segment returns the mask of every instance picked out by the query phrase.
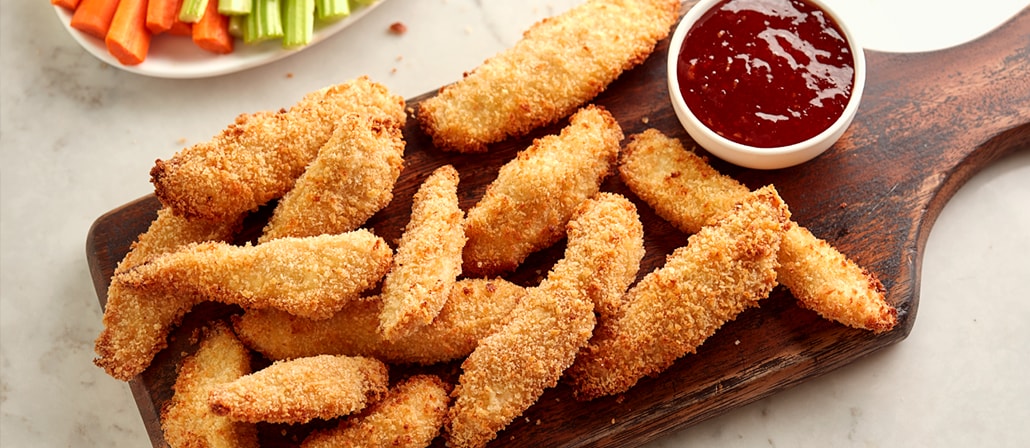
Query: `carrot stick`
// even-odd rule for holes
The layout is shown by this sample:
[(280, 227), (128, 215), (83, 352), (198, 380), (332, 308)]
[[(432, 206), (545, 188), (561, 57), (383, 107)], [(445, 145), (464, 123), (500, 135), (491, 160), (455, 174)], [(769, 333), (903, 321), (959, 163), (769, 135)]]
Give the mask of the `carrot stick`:
[(51, 3), (69, 10), (74, 11), (77, 7), (79, 3), (79, 0), (51, 0)]
[(106, 37), (105, 42), (109, 52), (117, 58), (123, 65), (137, 65), (145, 59), (150, 46), (151, 34), (146, 25), (147, 4), (149, 0), (120, 0), (119, 4)]
[(233, 51), (233, 38), (229, 32), (229, 18), (219, 13), (218, 10), (217, 1), (212, 0), (208, 2), (203, 15), (200, 20), (194, 23), (192, 30), (192, 38), (196, 45), (203, 49), (214, 53), (223, 54), (229, 53)]
[(108, 31), (114, 14), (120, 0), (81, 0), (71, 19), (70, 24), (73, 28), (94, 36), (100, 39), (104, 39)]
[(162, 33), (171, 29), (177, 18), (178, 12), (183, 0), (149, 0), (147, 8), (146, 23), (147, 28), (154, 34)]
[(193, 24), (179, 20), (176, 13), (176, 17), (171, 27), (167, 32), (172, 35), (181, 36), (192, 36), (192, 28)]

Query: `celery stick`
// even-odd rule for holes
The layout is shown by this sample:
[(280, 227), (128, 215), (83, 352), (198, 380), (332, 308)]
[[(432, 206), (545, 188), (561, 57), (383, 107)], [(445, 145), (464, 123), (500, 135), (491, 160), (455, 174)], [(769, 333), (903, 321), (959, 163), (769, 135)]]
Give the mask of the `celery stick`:
[(179, 20), (189, 23), (194, 23), (200, 20), (204, 13), (209, 0), (184, 0), (179, 12)]
[[(249, 14), (252, 9), (252, 0), (218, 0), (218, 12), (224, 15), (230, 16), (243, 15)], [(213, 1), (215, 0), (208, 0)]]
[(352, 10), (355, 9), (370, 5), (374, 3), (379, 0), (350, 0), (350, 6)]
[(316, 0), (316, 7), (315, 5), (317, 19), (323, 21), (331, 21), (344, 18), (350, 15), (350, 6), (348, 0)]
[[(229, 15), (229, 26), (228, 30), (230, 35), (237, 38), (243, 38), (247, 17), (246, 15)], [(249, 4), (251, 0), (247, 0)]]
[(294, 48), (304, 46), (310, 43), (312, 38), (313, 32), (315, 8), (315, 0), (285, 0), (283, 11), (283, 18), (284, 22), (283, 27), (284, 32), (283, 41), (283, 46), (287, 48)]
[(281, 38), (283, 34), (280, 5), (279, 0), (253, 0), (252, 8), (252, 12), (246, 16), (247, 20), (244, 29), (244, 43), (253, 43), (276, 38)]

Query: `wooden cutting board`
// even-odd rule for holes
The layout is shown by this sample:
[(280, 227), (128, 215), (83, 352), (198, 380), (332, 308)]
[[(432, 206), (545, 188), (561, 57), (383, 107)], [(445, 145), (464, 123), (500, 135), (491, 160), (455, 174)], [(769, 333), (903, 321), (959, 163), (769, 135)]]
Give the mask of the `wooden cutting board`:
[[(771, 171), (744, 170), (713, 159), (713, 166), (753, 188), (773, 183), (790, 206), (795, 220), (879, 276), (887, 290), (887, 299), (899, 309), (899, 323), (893, 331), (878, 335), (841, 326), (799, 307), (788, 291), (780, 287), (756, 309), (748, 310), (705, 342), (697, 354), (684, 357), (659, 376), (645, 379), (624, 395), (577, 403), (564, 383), (546, 392), (535, 405), (498, 435), (493, 446), (633, 446), (754, 401), (837, 368), (907, 337), (918, 308), (921, 258), (930, 227), (947, 200), (971, 175), (1008, 152), (1030, 147), (1030, 7), (990, 34), (964, 45), (936, 52), (901, 54), (867, 51), (868, 81), (859, 115), (841, 141), (816, 160), (794, 168)], [(440, 165), (452, 163), (461, 173), (460, 201), (465, 210), (476, 202), (499, 168), (535, 137), (559, 131), (561, 123), (528, 136), (494, 145), (488, 154), (461, 156), (436, 150), (411, 119), (404, 130), (407, 145), (405, 170), (397, 185), (393, 202), (367, 224), (392, 244), (408, 221), (413, 193), (429, 173)], [(644, 64), (625, 74), (594, 101), (610, 109), (628, 135), (653, 127), (691, 143), (674, 116), (667, 96), (665, 66), (668, 42), (664, 40)], [(194, 329), (212, 319), (224, 318), (239, 309), (215, 304), (204, 304), (190, 313), (148, 370), (129, 383), (154, 446), (164, 448), (158, 412), (169, 398), (181, 354), (193, 351), (188, 338)], [(99, 302), (103, 305), (113, 268), (155, 216), (159, 203), (151, 194), (98, 217), (87, 237), (87, 257)], [(663, 264), (665, 255), (685, 243), (687, 236), (673, 229), (624, 187), (616, 177), (610, 177), (601, 189), (624, 194), (636, 203), (646, 230), (646, 254), (640, 276)], [(524, 285), (536, 284), (563, 251), (563, 243), (533, 256), (510, 279)], [(260, 429), (266, 446), (292, 446), (319, 423), (298, 426), (262, 425)], [(268, 214), (267, 209), (248, 220), (241, 242), (255, 238)], [(460, 371), (456, 362), (433, 369), (452, 381)], [(409, 100), (412, 106), (436, 93), (432, 92)]]

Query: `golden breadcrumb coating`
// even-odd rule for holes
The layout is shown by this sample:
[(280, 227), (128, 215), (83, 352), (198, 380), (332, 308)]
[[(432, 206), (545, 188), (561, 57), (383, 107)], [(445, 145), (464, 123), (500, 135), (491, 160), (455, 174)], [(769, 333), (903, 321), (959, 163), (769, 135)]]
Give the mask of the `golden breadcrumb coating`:
[(240, 230), (242, 223), (241, 217), (236, 217), (232, 219), (211, 221), (205, 220), (188, 219), (175, 215), (169, 208), (163, 207), (157, 211), (157, 217), (151, 223), (147, 231), (139, 235), (136, 241), (131, 244), (129, 252), (125, 256), (118, 264), (114, 272), (116, 274), (123, 272), (141, 263), (149, 258), (171, 252), (191, 243), (210, 241), (229, 241)]
[(155, 295), (176, 291), (200, 295), (208, 300), (239, 305), (245, 308), (276, 308), (298, 315), (317, 319), (330, 317), (348, 302), (358, 299), (361, 293), (377, 285), (392, 263), (392, 251), (383, 239), (363, 228), (342, 234), (297, 238), (282, 238), (256, 245), (237, 246), (215, 242), (194, 244), (175, 252), (153, 259), (113, 278), (115, 282), (120, 282), (140, 292)]
[(210, 391), (207, 402), (214, 413), (241, 422), (304, 423), (316, 418), (327, 419), (352, 414), (379, 400), (388, 388), (388, 370), (386, 364), (371, 358), (324, 355), (279, 361), (263, 369), (228, 383), (217, 385)]
[(285, 194), (331, 136), (337, 124), (346, 113), (385, 115), (398, 122), (403, 122), (406, 118), (403, 98), (393, 94), (383, 85), (362, 77), (351, 81), (331, 86), (308, 94), (288, 110), (270, 111), (239, 115), (233, 123), (211, 140), (185, 148), (168, 161), (157, 160), (150, 173), (156, 195), (163, 204), (182, 216), (212, 219), (224, 219), (237, 217)]
[(781, 265), (778, 271), (778, 280), (789, 288), (802, 305), (818, 313), (823, 317), (851, 327), (869, 330), (879, 333), (891, 330), (896, 323), (897, 311), (884, 300), (885, 289), (880, 281), (872, 274), (849, 259), (825, 241), (814, 236), (807, 228), (794, 224), (787, 232), (780, 250), (779, 258)]
[[(179, 323), (184, 315), (201, 299), (187, 293), (171, 293), (157, 297), (141, 296), (119, 282), (112, 282), (108, 289), (103, 318), (103, 329), (95, 341), (95, 364), (117, 379), (127, 381), (145, 370), (158, 352), (167, 346), (167, 337), (172, 328)], [(229, 241), (237, 231), (240, 224), (239, 220), (224, 222), (190, 220), (174, 215), (168, 208), (161, 208), (146, 232), (140, 235), (115, 270), (115, 275), (125, 272), (151, 258), (174, 251), (191, 243), (210, 241)]]
[(678, 17), (680, 2), (676, 0), (590, 0), (566, 12), (534, 24), (514, 46), (487, 60), (458, 82), (440, 89), (439, 94), (420, 103), (417, 116), (421, 126), (439, 149), (481, 153), (487, 149), (487, 145), (509, 137), (523, 135), (540, 126), (555, 123), (598, 95), (623, 72), (643, 62), (652, 52), (657, 42), (666, 36)]
[(399, 241), (393, 261), (393, 266), (383, 282), (381, 298), (383, 302), (379, 330), (388, 341), (404, 337), (432, 322), (448, 299), (457, 277), (461, 274), (462, 252), (466, 242), (464, 231), (464, 213), (459, 206), (457, 194), (459, 179), (458, 172), (449, 164), (435, 170), (423, 183), (414, 195), (411, 217)]
[(381, 401), (374, 404), (360, 414), (341, 421), (337, 427), (312, 433), (301, 443), (301, 448), (417, 448), (426, 447), (439, 435), (450, 401), (449, 394), (451, 387), (438, 377), (430, 375), (416, 375), (400, 382), (389, 390)]
[(405, 145), (399, 122), (356, 114), (347, 114), (339, 122), (329, 141), (319, 150), (318, 155), (297, 180), (293, 187), (279, 202), (258, 243), (286, 236), (299, 237), (342, 233), (355, 230), (391, 201), (395, 184), (402, 171)]
[(602, 192), (583, 203), (576, 210), (567, 227), (568, 237), (565, 258), (579, 260), (578, 264), (568, 263), (558, 263), (551, 277), (560, 276), (573, 279), (579, 276), (578, 283), (594, 304), (599, 320), (611, 319), (617, 313), (626, 290), (636, 279), (645, 250), (644, 246), (643, 227), (635, 206), (623, 196), (613, 193)]
[(703, 158), (684, 148), (680, 140), (667, 137), (656, 129), (648, 129), (639, 134), (631, 135), (621, 154), (618, 168), (621, 179), (634, 193), (654, 209), (657, 215), (668, 221), (685, 233), (692, 234), (697, 232), (714, 218), (731, 209), (749, 194), (749, 189), (731, 177), (723, 175), (708, 164)]
[[(719, 173), (700, 157), (684, 148), (679, 140), (667, 137), (654, 129), (631, 137), (623, 153), (619, 168), (621, 177), (633, 192), (655, 209), (657, 214), (685, 232), (693, 233), (702, 225), (719, 215), (747, 195), (747, 188), (732, 178)], [(823, 317), (852, 327), (880, 332), (891, 330), (897, 322), (897, 310), (885, 300), (885, 289), (876, 276), (845, 256), (827, 242), (816, 237), (805, 228), (794, 223), (784, 238), (779, 256), (778, 281), (786, 286), (803, 306), (816, 312)]]
[[(569, 241), (563, 258), (556, 263), (538, 287), (528, 288), (526, 296), (513, 313), (509, 323), (481, 342), (462, 364), (463, 373), (454, 392), (455, 402), (448, 414), (445, 435), (449, 447), (481, 447), (496, 437), (497, 433), (536, 402), (545, 389), (556, 385), (563, 372), (572, 364), (578, 352), (587, 344), (595, 325), (594, 302), (596, 298), (622, 293), (632, 280), (625, 272), (638, 270), (642, 249), (640, 224), (633, 207), (622, 197), (612, 194), (602, 194), (578, 207), (575, 218), (567, 224)], [(597, 278), (606, 275), (617, 277), (612, 279)]]
[(530, 254), (552, 245), (565, 236), (565, 226), (575, 208), (583, 201), (597, 193), (602, 182), (614, 168), (623, 135), (619, 125), (607, 110), (599, 106), (588, 105), (572, 116), (569, 124), (557, 135), (551, 135), (535, 140), (531, 146), (519, 153), (515, 159), (502, 166), (497, 177), (488, 187), (483, 197), (467, 213), (465, 232), (468, 239), (464, 252), (463, 273), (476, 276), (491, 276), (513, 270)]
[(257, 427), (251, 423), (235, 422), (226, 417), (215, 415), (208, 405), (208, 395), (216, 386), (230, 382), (251, 373), (250, 353), (235, 336), (226, 324), (220, 321), (205, 330), (199, 347), (194, 354), (184, 359), (178, 373), (173, 389), (173, 397), (161, 411), (161, 424), (166, 442), (173, 448), (243, 448), (259, 446)]
[(378, 331), (379, 317), (383, 302), (374, 298), (347, 304), (345, 308), (329, 319), (316, 321), (297, 317), (278, 310), (250, 310), (234, 319), (235, 328), (246, 345), (271, 360), (288, 359), (326, 353), (331, 354), (372, 357), (394, 364), (433, 364), (462, 358), (471, 353), (481, 339), (493, 333), (507, 322), (509, 316), (525, 294), (525, 288), (501, 279), (465, 279), (458, 281), (436, 319), (429, 325), (419, 328), (404, 338), (386, 341)]
[(690, 237), (687, 246), (677, 249), (668, 257), (664, 266), (648, 274), (629, 291), (617, 319), (602, 322), (585, 350), (581, 352), (569, 373), (576, 397), (586, 399), (624, 392), (645, 376), (661, 373), (680, 357), (693, 352), (720, 327), (746, 309), (754, 306), (776, 286), (777, 253), (790, 213), (772, 186), (759, 189), (723, 218)]

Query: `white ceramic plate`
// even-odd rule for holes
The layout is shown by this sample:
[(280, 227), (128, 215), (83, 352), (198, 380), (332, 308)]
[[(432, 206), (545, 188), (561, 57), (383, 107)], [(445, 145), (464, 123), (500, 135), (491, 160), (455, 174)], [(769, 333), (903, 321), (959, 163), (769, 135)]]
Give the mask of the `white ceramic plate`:
[(304, 50), (330, 37), (363, 17), (386, 0), (379, 0), (372, 4), (355, 10), (348, 17), (331, 23), (316, 27), (311, 44), (297, 49), (284, 49), (278, 41), (271, 41), (253, 45), (245, 44), (238, 40), (232, 53), (224, 55), (215, 54), (199, 49), (187, 36), (160, 35), (154, 36), (147, 56), (143, 63), (133, 66), (123, 65), (109, 53), (103, 41), (70, 27), (71, 12), (59, 6), (53, 6), (61, 22), (73, 38), (86, 50), (99, 59), (117, 68), (142, 75), (164, 78), (201, 78), (231, 73), (270, 63)]

